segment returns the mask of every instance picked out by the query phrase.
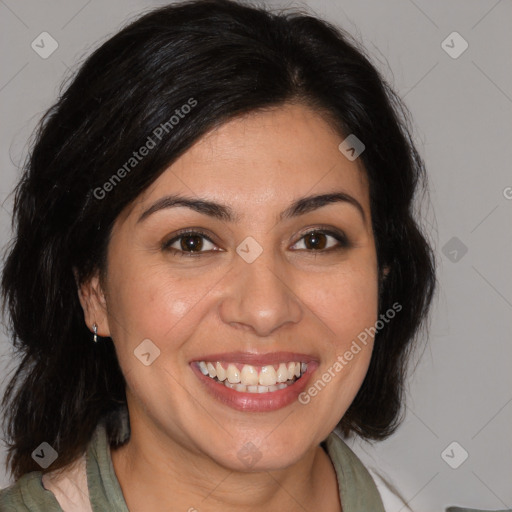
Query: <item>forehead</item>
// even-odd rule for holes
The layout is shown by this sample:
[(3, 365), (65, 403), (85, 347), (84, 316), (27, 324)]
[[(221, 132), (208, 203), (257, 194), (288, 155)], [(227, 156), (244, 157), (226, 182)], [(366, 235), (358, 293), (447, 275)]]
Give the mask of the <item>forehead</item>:
[(311, 194), (343, 191), (357, 198), (369, 215), (369, 201), (366, 174), (360, 159), (351, 162), (337, 148), (345, 137), (336, 132), (322, 116), (309, 108), (301, 105), (286, 105), (262, 111), (251, 113), (227, 122), (205, 135), (177, 160), (146, 190), (139, 196), (130, 210), (136, 216), (150, 203), (169, 193), (180, 193), (208, 199), (230, 205), (240, 219), (255, 218), (254, 206), (265, 205), (265, 211), (257, 212), (259, 218), (274, 207), (280, 211), (296, 198)]

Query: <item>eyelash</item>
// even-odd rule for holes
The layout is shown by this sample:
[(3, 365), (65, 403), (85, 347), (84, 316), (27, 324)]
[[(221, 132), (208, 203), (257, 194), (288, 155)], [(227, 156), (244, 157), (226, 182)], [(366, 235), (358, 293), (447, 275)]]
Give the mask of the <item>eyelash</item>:
[[(307, 236), (314, 233), (320, 233), (334, 238), (340, 245), (331, 248), (318, 250), (310, 249), (301, 249), (316, 255), (324, 255), (331, 252), (349, 248), (351, 245), (346, 236), (341, 232), (333, 231), (329, 229), (315, 228), (303, 234), (293, 245), (295, 245)], [(198, 236), (203, 237), (211, 243), (214, 244), (210, 237), (204, 232), (200, 230), (186, 230), (180, 232), (170, 240), (163, 243), (162, 249), (173, 253), (182, 257), (197, 257), (212, 251), (202, 251), (198, 252), (190, 251), (184, 251), (179, 249), (175, 249), (170, 246), (181, 239), (191, 236)]]

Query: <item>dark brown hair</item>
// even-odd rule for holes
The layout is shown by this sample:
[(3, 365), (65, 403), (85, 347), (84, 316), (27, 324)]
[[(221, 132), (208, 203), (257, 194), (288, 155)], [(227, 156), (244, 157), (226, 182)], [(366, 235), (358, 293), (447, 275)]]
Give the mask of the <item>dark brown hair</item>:
[[(14, 238), (7, 252), (2, 281), (4, 306), (9, 312), (13, 343), (20, 362), (3, 398), (8, 450), (8, 464), (15, 478), (39, 468), (30, 455), (43, 440), (53, 446), (60, 456), (46, 471), (63, 467), (83, 452), (100, 418), (126, 403), (125, 382), (110, 338), (94, 345), (79, 302), (74, 270), (80, 283), (104, 267), (111, 228), (121, 211), (146, 189), (165, 169), (210, 129), (240, 115), (293, 101), (306, 104), (321, 112), (344, 135), (353, 134), (367, 146), (361, 157), (369, 182), (372, 220), (380, 271), (389, 266), (389, 273), (379, 286), (379, 313), (383, 313), (396, 302), (403, 306), (398, 318), (379, 330), (366, 379), (339, 425), (346, 434), (354, 432), (368, 439), (383, 439), (394, 431), (400, 419), (405, 368), (419, 328), (426, 318), (435, 286), (434, 256), (412, 213), (415, 191), (425, 184), (424, 166), (411, 138), (407, 110), (351, 36), (312, 15), (296, 12), (276, 13), (228, 0), (201, 0), (170, 5), (149, 13), (127, 26), (91, 54), (42, 121), (14, 197)], [(192, 98), (198, 103), (102, 200), (97, 192), (161, 124)]]

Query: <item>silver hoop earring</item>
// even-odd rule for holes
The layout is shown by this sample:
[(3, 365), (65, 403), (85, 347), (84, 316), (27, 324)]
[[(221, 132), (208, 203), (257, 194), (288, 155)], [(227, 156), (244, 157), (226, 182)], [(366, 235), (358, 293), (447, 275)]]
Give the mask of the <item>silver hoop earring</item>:
[(96, 343), (97, 343), (98, 339), (97, 333), (98, 329), (97, 325), (95, 322), (93, 325), (93, 333), (94, 331), (93, 342)]

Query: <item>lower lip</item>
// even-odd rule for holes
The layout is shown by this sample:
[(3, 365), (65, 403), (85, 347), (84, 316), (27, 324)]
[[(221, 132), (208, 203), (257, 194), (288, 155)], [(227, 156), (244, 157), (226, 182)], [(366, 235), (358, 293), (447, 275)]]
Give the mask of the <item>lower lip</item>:
[(236, 410), (247, 412), (267, 412), (277, 410), (285, 407), (297, 400), (299, 395), (307, 386), (313, 372), (317, 368), (317, 363), (310, 362), (306, 372), (292, 384), (283, 389), (271, 392), (263, 393), (257, 393), (239, 392), (224, 385), (207, 376), (203, 375), (199, 369), (196, 363), (191, 363), (191, 368), (205, 386), (208, 392), (215, 398), (224, 404)]

